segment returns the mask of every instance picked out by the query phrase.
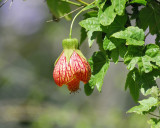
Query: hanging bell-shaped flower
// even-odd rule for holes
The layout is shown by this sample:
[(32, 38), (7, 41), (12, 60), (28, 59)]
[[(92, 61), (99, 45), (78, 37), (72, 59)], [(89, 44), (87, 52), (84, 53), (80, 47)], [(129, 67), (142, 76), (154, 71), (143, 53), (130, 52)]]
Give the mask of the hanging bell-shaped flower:
[(56, 61), (55, 63), (55, 67), (53, 73), (53, 77), (55, 82), (58, 86), (67, 85), (70, 92), (74, 92), (78, 90), (79, 88), (79, 84), (81, 80), (85, 85), (90, 80), (91, 74), (91, 69), (89, 64), (84, 56), (80, 50), (78, 50), (78, 40), (76, 39), (64, 39), (62, 43), (64, 49), (62, 53)]

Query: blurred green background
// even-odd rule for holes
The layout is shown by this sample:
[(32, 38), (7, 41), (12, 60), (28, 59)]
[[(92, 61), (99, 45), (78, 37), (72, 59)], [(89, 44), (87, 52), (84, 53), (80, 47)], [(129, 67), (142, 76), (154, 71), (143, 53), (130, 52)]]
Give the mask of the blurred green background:
[[(58, 22), (45, 23), (52, 18), (45, 2), (43, 1), (34, 1), (26, 0), (28, 1), (15, 0), (12, 6), (9, 10), (9, 2), (0, 9), (0, 128), (136, 128), (148, 128), (148, 125), (146, 121), (148, 118), (143, 116), (126, 114), (126, 111), (135, 105), (129, 93), (124, 91), (124, 87), (127, 71), (126, 67), (122, 63), (114, 64), (112, 62), (105, 78), (101, 94), (95, 89), (91, 96), (85, 96), (83, 84), (80, 85), (81, 91), (75, 94), (70, 94), (66, 86), (59, 87), (53, 82), (52, 74), (54, 66), (54, 62), (60, 54), (62, 50), (62, 46), (61, 43), (63, 39), (68, 38), (69, 30), (71, 21), (68, 22), (63, 19)], [(80, 48), (86, 57), (89, 58), (98, 47), (95, 42), (92, 48), (88, 48), (87, 39)], [(77, 23), (82, 19), (82, 15), (79, 16), (74, 25), (73, 32), (73, 37), (80, 38), (80, 27)]]

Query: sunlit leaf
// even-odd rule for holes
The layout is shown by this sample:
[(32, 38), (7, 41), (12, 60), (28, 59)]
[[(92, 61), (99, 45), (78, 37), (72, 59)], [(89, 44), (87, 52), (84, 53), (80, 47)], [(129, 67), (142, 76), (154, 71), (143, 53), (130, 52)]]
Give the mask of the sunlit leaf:
[(138, 106), (136, 106), (130, 109), (127, 113), (132, 113), (133, 112), (139, 114), (143, 114), (143, 112), (146, 112), (150, 110), (151, 109), (153, 109), (151, 108), (158, 105), (158, 100), (157, 99), (153, 97), (149, 97), (148, 99), (145, 99), (141, 101), (139, 101), (140, 105)]
[(142, 29), (137, 28), (139, 27), (134, 27), (132, 26), (127, 28), (123, 31), (121, 31), (113, 34), (112, 37), (123, 39), (126, 39), (126, 44), (129, 45), (140, 45), (140, 46), (144, 44), (144, 40), (143, 42), (145, 35)]
[(93, 18), (89, 18), (85, 20), (82, 20), (79, 24), (83, 27), (88, 31), (88, 30), (93, 31), (102, 31), (102, 29), (100, 25), (99, 19), (96, 17), (91, 17)]
[(116, 16), (116, 13), (114, 11), (114, 7), (112, 6), (108, 6), (110, 7), (107, 7), (103, 13), (101, 15), (99, 19), (101, 24), (104, 26), (107, 26), (111, 24), (114, 20)]

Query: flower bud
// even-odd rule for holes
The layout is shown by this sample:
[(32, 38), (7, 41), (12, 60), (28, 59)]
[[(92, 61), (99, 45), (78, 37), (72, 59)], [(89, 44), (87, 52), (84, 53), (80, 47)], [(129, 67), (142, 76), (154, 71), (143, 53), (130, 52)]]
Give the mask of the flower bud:
[(89, 64), (86, 59), (83, 55), (80, 50), (76, 49), (78, 48), (78, 40), (76, 39), (64, 39), (62, 43), (64, 49), (62, 53), (55, 63), (55, 67), (53, 73), (53, 77), (55, 82), (58, 86), (67, 85), (70, 92), (74, 92), (78, 90), (79, 89), (79, 85), (80, 81), (81, 81), (86, 84), (90, 80), (91, 74), (91, 69)]

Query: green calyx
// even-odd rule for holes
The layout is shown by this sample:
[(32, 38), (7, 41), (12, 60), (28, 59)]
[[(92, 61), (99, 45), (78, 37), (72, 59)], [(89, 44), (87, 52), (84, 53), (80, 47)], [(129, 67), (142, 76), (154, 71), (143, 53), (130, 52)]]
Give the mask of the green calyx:
[[(78, 41), (75, 37), (74, 39), (65, 39), (62, 41), (62, 45), (64, 50), (63, 51), (62, 53), (64, 52), (65, 58), (66, 56), (67, 63), (69, 63), (70, 58), (72, 55), (74, 51), (81, 57), (84, 57), (82, 58), (86, 59), (84, 55), (82, 53), (78, 48)], [(56, 61), (55, 64), (57, 63), (61, 55), (63, 55), (61, 54)]]
[(78, 49), (78, 41), (75, 37), (74, 39), (64, 39), (62, 43), (62, 45), (65, 51), (66, 48), (67, 49), (74, 49), (72, 50)]
[(74, 51), (74, 50), (78, 49), (78, 41), (75, 37), (74, 39), (64, 39), (62, 43), (63, 49), (65, 50), (63, 50), (66, 57), (67, 63), (69, 63), (70, 58), (72, 55)]

